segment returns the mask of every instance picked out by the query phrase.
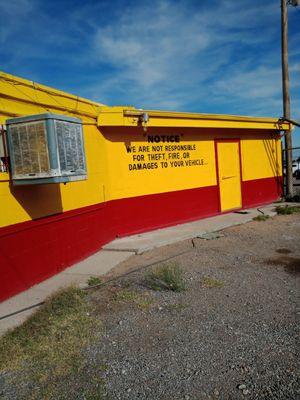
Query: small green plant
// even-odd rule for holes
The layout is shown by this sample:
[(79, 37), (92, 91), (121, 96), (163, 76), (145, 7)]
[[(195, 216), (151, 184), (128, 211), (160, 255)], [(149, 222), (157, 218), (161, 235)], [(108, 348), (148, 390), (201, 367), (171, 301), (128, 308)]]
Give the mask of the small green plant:
[(118, 291), (114, 296), (113, 300), (116, 302), (128, 302), (133, 301), (137, 299), (139, 295), (136, 291), (128, 290), (129, 289), (125, 289)]
[(100, 278), (91, 276), (88, 280), (87, 282), (88, 286), (92, 286), (99, 285), (103, 282), (102, 281)]
[(202, 280), (202, 284), (204, 287), (211, 288), (220, 288), (224, 286), (224, 283), (222, 281), (209, 277), (204, 277)]
[(269, 219), (269, 215), (262, 214), (260, 215), (259, 215), (253, 218), (253, 221), (265, 221)]
[(183, 277), (183, 273), (181, 268), (177, 265), (169, 265), (165, 264), (160, 266), (148, 273), (145, 277), (145, 284), (150, 288), (157, 291), (168, 290), (178, 292), (184, 291), (186, 289), (186, 285)]
[(296, 206), (291, 206), (285, 205), (287, 206), (278, 206), (276, 207), (276, 211), (278, 215), (289, 215), (297, 213), (300, 213), (300, 207)]
[(149, 310), (152, 305), (154, 301), (153, 298), (144, 296), (142, 297), (137, 299), (136, 302), (137, 305), (139, 309), (146, 311)]

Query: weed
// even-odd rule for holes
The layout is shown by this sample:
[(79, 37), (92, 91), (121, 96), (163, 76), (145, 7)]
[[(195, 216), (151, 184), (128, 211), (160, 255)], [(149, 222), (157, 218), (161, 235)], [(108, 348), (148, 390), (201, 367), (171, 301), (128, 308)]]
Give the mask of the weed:
[(87, 282), (88, 286), (92, 286), (99, 285), (103, 282), (102, 281), (99, 277), (95, 277), (91, 276), (88, 280)]
[(267, 221), (265, 220), (269, 219), (269, 215), (268, 215), (263, 214), (259, 215), (253, 218), (253, 221)]
[(296, 206), (291, 206), (285, 205), (287, 206), (277, 206), (276, 209), (277, 214), (282, 215), (289, 215), (297, 213), (300, 213), (300, 207)]
[(204, 277), (202, 280), (203, 287), (204, 286), (208, 288), (220, 288), (224, 286), (224, 283), (222, 281), (209, 277)]
[(149, 310), (149, 309), (153, 303), (154, 302), (153, 298), (149, 297), (148, 298), (144, 296), (145, 297), (141, 297), (136, 300), (136, 303), (139, 309), (140, 308), (142, 310)]
[(82, 350), (95, 340), (94, 330), (98, 323), (95, 318), (91, 316), (91, 308), (85, 298), (85, 294), (79, 289), (71, 287), (58, 292), (47, 300), (44, 305), (21, 326), (9, 332), (0, 339), (0, 357), (1, 361), (0, 370), (16, 372), (22, 370), (22, 380), (30, 382), (34, 389), (30, 398), (34, 399), (47, 398), (58, 398), (57, 393), (58, 387), (63, 385), (66, 380), (72, 382), (78, 374), (85, 366)]
[(139, 295), (136, 291), (128, 290), (129, 289), (124, 289), (115, 293), (113, 300), (117, 302), (129, 302), (137, 299)]
[(177, 265), (169, 265), (165, 264), (165, 265), (160, 266), (148, 273), (145, 277), (145, 284), (150, 288), (157, 291), (164, 290), (169, 290), (178, 292), (183, 291), (186, 289), (185, 281), (184, 281), (182, 269)]
[(142, 293), (135, 291), (127, 289), (122, 289), (114, 294), (113, 298), (113, 302), (130, 303), (132, 303), (136, 305), (139, 309), (144, 310), (148, 310), (154, 301), (152, 297), (150, 297), (149, 292), (142, 292)]

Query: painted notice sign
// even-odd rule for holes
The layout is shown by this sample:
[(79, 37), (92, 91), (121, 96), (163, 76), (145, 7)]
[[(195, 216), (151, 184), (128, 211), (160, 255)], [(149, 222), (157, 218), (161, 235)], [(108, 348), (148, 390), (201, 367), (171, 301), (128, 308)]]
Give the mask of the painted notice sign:
[(129, 171), (162, 169), (171, 168), (184, 168), (198, 166), (202, 166), (206, 164), (203, 158), (198, 158), (197, 144), (193, 143), (192, 144), (182, 143), (180, 135), (147, 135), (147, 144), (141, 144), (126, 146), (127, 153), (131, 155), (131, 161), (128, 165)]

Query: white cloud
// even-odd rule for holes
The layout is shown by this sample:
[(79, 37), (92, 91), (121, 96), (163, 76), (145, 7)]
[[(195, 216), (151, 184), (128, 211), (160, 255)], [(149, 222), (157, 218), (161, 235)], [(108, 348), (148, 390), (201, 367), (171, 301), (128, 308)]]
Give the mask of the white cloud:
[[(27, 66), (28, 78), (36, 78), (31, 66), (40, 63), (39, 79), (43, 82), (43, 68), (53, 71), (53, 86), (57, 86), (55, 79), (63, 82), (65, 71), (70, 70), (67, 81), (71, 83), (74, 72), (74, 83), (71, 90), (67, 85), (62, 88), (108, 104), (131, 104), (137, 107), (171, 109), (191, 111), (242, 114), (277, 115), (281, 113), (280, 38), (280, 9), (278, 1), (265, 3), (258, 0), (225, 0), (196, 2), (187, 0), (142, 0), (127, 6), (115, 7), (107, 0), (99, 2), (84, 2), (64, 11), (63, 16), (51, 14), (41, 0), (0, 0), (1, 15), (11, 23), (0, 26), (0, 45), (2, 37), (6, 70), (21, 65)], [(299, 78), (299, 33), (292, 33), (289, 41), (292, 96), (292, 105), (297, 113)]]
[(187, 11), (171, 3), (157, 1), (151, 6), (146, 7), (138, 5), (132, 9), (123, 11), (118, 21), (113, 26), (99, 27), (94, 37), (95, 54), (96, 60), (101, 62), (106, 61), (120, 71), (120, 81), (129, 80), (143, 88), (148, 88), (154, 85), (164, 83), (175, 78), (179, 71), (184, 70), (184, 65), (193, 61), (194, 57), (210, 45), (210, 36), (203, 30), (196, 16), (188, 15)]
[[(137, 3), (134, 8), (122, 10), (114, 22), (97, 28), (94, 37), (93, 58), (95, 63), (101, 63), (113, 69), (112, 76), (92, 87), (86, 89), (92, 96), (111, 103), (111, 99), (119, 96), (122, 102), (134, 102), (137, 106), (187, 109), (193, 102), (193, 109), (200, 111), (212, 111), (212, 107), (219, 104), (222, 97), (230, 96), (228, 103), (233, 104), (232, 97), (246, 101), (259, 100), (278, 95), (280, 87), (276, 88), (276, 84), (280, 84), (278, 68), (271, 63), (275, 61), (273, 53), (268, 46), (273, 46), (276, 39), (276, 25), (279, 20), (279, 8), (272, 3), (266, 5), (250, 1), (240, 2), (225, 0), (218, 2), (218, 6), (209, 7), (206, 3), (196, 9), (191, 9), (187, 1), (176, 2), (156, 0), (150, 5), (146, 2)], [(268, 49), (261, 59), (255, 53), (255, 46), (259, 48), (265, 45)], [(210, 110), (202, 109), (210, 103)]]

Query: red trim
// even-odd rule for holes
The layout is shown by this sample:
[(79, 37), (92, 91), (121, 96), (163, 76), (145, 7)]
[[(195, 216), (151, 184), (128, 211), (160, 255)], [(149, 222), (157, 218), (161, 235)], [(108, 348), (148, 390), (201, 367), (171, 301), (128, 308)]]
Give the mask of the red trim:
[(59, 221), (64, 219), (73, 217), (78, 215), (81, 216), (82, 214), (95, 212), (107, 206), (107, 203), (100, 203), (94, 205), (83, 207), (69, 211), (64, 212), (28, 221), (15, 224), (0, 228), (0, 237), (5, 236), (10, 234), (14, 234), (19, 231), (27, 230), (28, 229), (32, 229), (33, 226), (37, 226), (51, 223)]
[(137, 197), (117, 200), (35, 220), (18, 224), (0, 229), (0, 263), (1, 269), (0, 300), (7, 298), (55, 274), (78, 261), (85, 258), (100, 249), (102, 245), (112, 240), (116, 237), (155, 229), (214, 215), (218, 213), (217, 194), (217, 186), (206, 187)]
[[(190, 221), (218, 214), (218, 186), (211, 186), (199, 188), (116, 200), (71, 211), (43, 218), (6, 227), (0, 229), (0, 301), (20, 292), (83, 259), (100, 249), (102, 245), (112, 240), (117, 236), (123, 236)], [(272, 202), (282, 195), (282, 177), (270, 178), (242, 182), (242, 195), (244, 208)]]
[(243, 208), (254, 207), (260, 205), (267, 204), (279, 199), (283, 195), (282, 188), (282, 177), (274, 177), (270, 178), (265, 178), (247, 181), (242, 181), (242, 186)]

